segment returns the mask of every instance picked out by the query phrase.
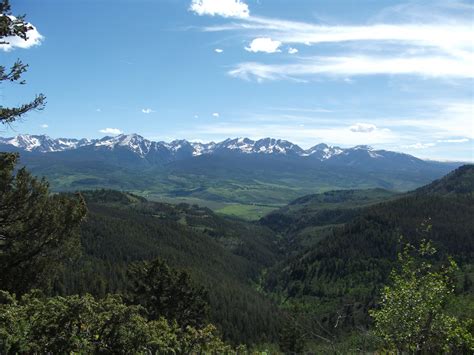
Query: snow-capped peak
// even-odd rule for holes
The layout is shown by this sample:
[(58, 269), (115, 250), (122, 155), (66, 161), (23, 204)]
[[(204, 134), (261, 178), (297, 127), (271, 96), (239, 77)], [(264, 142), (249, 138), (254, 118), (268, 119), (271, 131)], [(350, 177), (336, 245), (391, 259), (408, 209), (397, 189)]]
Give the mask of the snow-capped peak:
[(311, 156), (321, 161), (330, 159), (331, 158), (344, 152), (345, 151), (341, 148), (332, 146), (328, 146), (327, 144), (322, 143), (317, 145), (316, 145), (309, 149), (305, 151), (304, 155), (307, 156)]
[(41, 146), (43, 142), (49, 140), (49, 137), (45, 136), (20, 135), (19, 135), (18, 136), (13, 138), (8, 141), (8, 143), (12, 145), (23, 149), (28, 151), (32, 151)]
[(95, 142), (95, 147), (102, 147), (110, 149), (114, 149), (117, 147), (124, 147), (128, 149), (142, 157), (149, 153), (152, 142), (137, 134), (122, 134), (112, 137), (108, 136), (101, 139)]

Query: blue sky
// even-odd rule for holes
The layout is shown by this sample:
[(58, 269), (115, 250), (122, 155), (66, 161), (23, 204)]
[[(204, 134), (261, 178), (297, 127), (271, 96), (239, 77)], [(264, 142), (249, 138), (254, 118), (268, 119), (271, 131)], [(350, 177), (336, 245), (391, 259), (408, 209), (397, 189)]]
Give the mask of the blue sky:
[(290, 140), (306, 148), (321, 142), (345, 147), (360, 144), (404, 152), (431, 159), (474, 161), (474, 43), (474, 1), (431, 1), (337, 0), (84, 0), (24, 0), (11, 2), (15, 14), (27, 13), (27, 19), (36, 27), (27, 43), (14, 41), (0, 50), (1, 64), (10, 64), (18, 57), (30, 65), (26, 86), (2, 84), (0, 88), (0, 105), (18, 105), (41, 91), (48, 96), (48, 104), (44, 111), (32, 113), (10, 128), (3, 127), (0, 135), (11, 136), (19, 133), (46, 134), (53, 137), (83, 137), (94, 138), (117, 133), (137, 133), (154, 140), (171, 140), (177, 138), (206, 141), (245, 136), (252, 138), (272, 137)]

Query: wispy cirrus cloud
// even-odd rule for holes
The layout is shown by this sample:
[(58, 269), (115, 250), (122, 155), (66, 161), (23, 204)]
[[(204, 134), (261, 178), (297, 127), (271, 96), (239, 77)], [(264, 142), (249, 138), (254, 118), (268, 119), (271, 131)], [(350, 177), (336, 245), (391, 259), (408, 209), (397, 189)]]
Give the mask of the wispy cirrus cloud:
[(469, 141), (469, 139), (467, 138), (461, 138), (457, 139), (449, 139), (437, 140), (438, 143), (464, 143)]
[(326, 108), (318, 107), (305, 108), (307, 107), (269, 107), (268, 109), (272, 111), (283, 111), (290, 112), (311, 113), (330, 113), (334, 111)]
[[(235, 31), (245, 37), (267, 38), (278, 45), (271, 53), (275, 53), (282, 44), (292, 45), (303, 44), (309, 47), (316, 47), (322, 45), (331, 45), (331, 55), (322, 55), (315, 49), (312, 56), (299, 57), (283, 63), (245, 62), (238, 63), (228, 72), (231, 76), (247, 80), (255, 80), (259, 81), (288, 79), (306, 82), (314, 77), (327, 75), (336, 76), (379, 75), (413, 75), (432, 78), (465, 78), (470, 79), (474, 77), (474, 56), (472, 16), (474, 9), (472, 3), (452, 2), (434, 2), (429, 6), (399, 5), (385, 9), (379, 15), (363, 24), (355, 25), (324, 25), (317, 23), (295, 21), (251, 15), (234, 22), (204, 27), (203, 31)], [(290, 46), (289, 53), (296, 53), (294, 48)], [(253, 49), (250, 45), (247, 50)]]
[(437, 144), (433, 143), (425, 143), (417, 142), (417, 143), (409, 145), (402, 146), (404, 147), (402, 148), (415, 149), (426, 149), (432, 147), (433, 147)]
[(429, 78), (474, 78), (474, 55), (470, 54), (457, 58), (442, 56), (392, 57), (356, 55), (340, 57), (316, 57), (302, 58), (295, 62), (284, 64), (267, 64), (256, 62), (241, 62), (227, 73), (231, 76), (247, 80), (279, 80), (283, 79), (304, 80), (318, 75), (341, 76), (353, 76), (387, 74), (394, 75), (417, 75)]
[(417, 135), (423, 135), (427, 138), (445, 141), (455, 139), (463, 139), (461, 143), (465, 143), (464, 139), (474, 140), (474, 122), (473, 118), (474, 106), (474, 102), (470, 101), (440, 101), (438, 102), (427, 102), (420, 104), (419, 109), (424, 111), (422, 115), (418, 118), (414, 113), (413, 117), (406, 118), (402, 117), (381, 119), (380, 122), (388, 127), (402, 127), (409, 131), (418, 130)]

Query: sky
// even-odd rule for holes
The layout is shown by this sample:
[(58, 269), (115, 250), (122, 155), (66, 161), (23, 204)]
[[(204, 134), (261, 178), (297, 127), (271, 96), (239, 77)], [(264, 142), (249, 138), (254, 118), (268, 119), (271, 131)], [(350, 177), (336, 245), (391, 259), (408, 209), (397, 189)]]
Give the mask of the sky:
[(0, 89), (0, 105), (11, 106), (26, 102), (41, 92), (47, 96), (47, 107), (42, 111), (34, 112), (10, 127), (0, 127), (0, 136), (11, 136), (23, 133), (48, 135), (52, 137), (95, 138), (123, 133), (136, 133), (153, 140), (185, 139), (205, 142), (237, 137), (286, 139), (306, 149), (321, 142), (346, 147), (364, 144), (375, 148), (405, 152), (425, 159), (474, 161), (474, 1), (299, 0), (12, 0), (13, 14), (24, 14), (36, 28), (30, 32), (29, 41), (11, 40), (9, 45), (0, 46), (0, 63), (7, 66), (19, 58), (29, 65), (25, 85), (1, 84)]

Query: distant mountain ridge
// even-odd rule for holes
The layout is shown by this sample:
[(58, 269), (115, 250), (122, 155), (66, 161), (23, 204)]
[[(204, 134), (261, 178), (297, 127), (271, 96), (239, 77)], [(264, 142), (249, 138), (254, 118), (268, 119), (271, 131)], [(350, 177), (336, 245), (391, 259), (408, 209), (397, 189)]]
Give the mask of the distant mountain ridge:
[(290, 141), (268, 138), (254, 140), (243, 138), (226, 139), (220, 142), (201, 143), (184, 140), (175, 140), (171, 142), (153, 141), (136, 134), (122, 134), (117, 136), (108, 136), (98, 139), (73, 139), (63, 138), (53, 139), (44, 135), (21, 135), (9, 138), (0, 138), (0, 151), (20, 152), (20, 161), (36, 175), (47, 177), (53, 189), (59, 191), (82, 189), (105, 188), (130, 191), (174, 198), (186, 198), (223, 203), (237, 203), (246, 205), (252, 211), (256, 205), (279, 206), (304, 195), (332, 190), (378, 188), (399, 191), (413, 190), (445, 175), (462, 164), (426, 161), (407, 154), (377, 149), (362, 145), (351, 148), (340, 148), (322, 143), (305, 150)]
[(422, 160), (406, 154), (381, 150), (375, 150), (369, 146), (362, 145), (351, 148), (342, 148), (321, 143), (305, 150), (295, 144), (285, 140), (270, 138), (255, 140), (244, 138), (227, 139), (217, 143), (212, 142), (208, 143), (190, 142), (186, 140), (175, 140), (169, 143), (161, 141), (151, 141), (137, 134), (123, 134), (115, 136), (106, 136), (100, 139), (51, 138), (45, 135), (30, 135), (26, 134), (8, 138), (0, 137), (0, 147), (7, 146), (28, 152), (41, 153), (54, 153), (85, 148), (96, 150), (111, 151), (124, 149), (145, 160), (159, 154), (165, 162), (204, 155), (224, 154), (261, 154), (302, 157), (308, 157), (320, 161), (330, 161), (346, 163), (353, 165), (358, 160), (393, 158), (404, 158), (409, 162), (421, 162)]
[(87, 145), (92, 144), (93, 140), (83, 139), (77, 139), (63, 138), (53, 139), (45, 135), (31, 135), (26, 134), (8, 138), (0, 137), (0, 144), (9, 145), (16, 147), (29, 152), (42, 152), (40, 153), (63, 151), (65, 150), (78, 148)]

